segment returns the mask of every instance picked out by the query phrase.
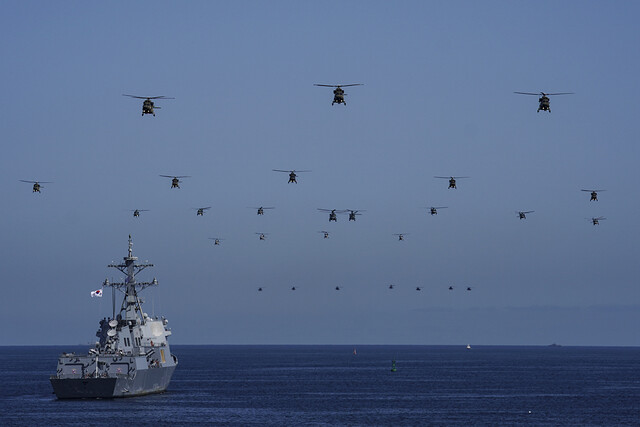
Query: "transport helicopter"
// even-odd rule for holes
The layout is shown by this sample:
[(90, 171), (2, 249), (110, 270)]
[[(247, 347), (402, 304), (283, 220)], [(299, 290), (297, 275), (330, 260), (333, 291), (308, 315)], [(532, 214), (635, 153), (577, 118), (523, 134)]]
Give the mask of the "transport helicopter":
[(266, 240), (266, 235), (267, 237), (268, 233), (262, 233), (256, 232), (255, 234), (259, 235), (259, 240), (263, 241)]
[(583, 189), (580, 191), (586, 192), (590, 192), (590, 201), (598, 201), (598, 192), (607, 191), (605, 190), (589, 190)]
[(172, 97), (159, 96), (151, 97), (136, 96), (134, 95), (124, 94), (122, 95), (138, 99), (143, 99), (142, 112), (142, 117), (146, 114), (150, 114), (155, 117), (154, 109), (159, 109), (162, 107), (156, 106), (152, 100), (159, 99), (176, 99)]
[(332, 222), (337, 222), (337, 213), (344, 213), (348, 211), (344, 210), (340, 210), (332, 209), (333, 210), (328, 209), (324, 209), (318, 208), (317, 210), (321, 211), (322, 212), (329, 212), (329, 222), (334, 221)]
[(398, 236), (398, 240), (400, 241), (404, 241), (404, 236), (408, 234), (409, 233), (401, 233), (397, 234), (393, 234), (394, 236)]
[(180, 188), (181, 178), (188, 178), (191, 176), (176, 176), (162, 175), (158, 175), (162, 177), (170, 178), (172, 179), (171, 188)]
[(257, 209), (257, 215), (264, 215), (264, 210), (267, 209), (275, 209), (275, 207), (264, 207), (260, 206), (262, 207), (248, 207), (251, 209)]
[(518, 214), (519, 219), (526, 219), (526, 214), (532, 213), (536, 211), (516, 211), (517, 216)]
[(331, 87), (335, 88), (333, 91), (334, 97), (332, 105), (336, 104), (342, 104), (346, 106), (346, 102), (344, 98), (346, 94), (342, 88), (342, 87), (346, 87), (362, 85), (364, 84), (331, 85), (319, 84), (314, 84), (314, 86)]
[(136, 218), (140, 216), (140, 212), (149, 211), (148, 209), (134, 209), (136, 210), (131, 210), (133, 213), (133, 217), (137, 217)]
[(435, 178), (446, 179), (450, 180), (449, 181), (448, 189), (454, 188), (452, 189), (457, 189), (456, 183), (456, 179), (471, 178), (467, 176), (456, 177), (450, 176), (452, 177), (436, 176), (435, 177)]
[(327, 231), (318, 231), (318, 233), (322, 233), (324, 239), (328, 239), (329, 238), (329, 234), (331, 234)]
[(41, 193), (41, 188), (45, 188), (40, 184), (45, 183), (51, 183), (53, 182), (41, 181), (35, 181), (23, 180), (19, 180), (19, 181), (27, 183), (33, 183), (32, 192), (37, 193)]
[(551, 112), (550, 107), (550, 101), (549, 96), (556, 95), (562, 95), (575, 94), (573, 93), (547, 93), (541, 92), (537, 93), (517, 92), (513, 92), (517, 94), (540, 96), (539, 100), (539, 106), (537, 112), (541, 111), (546, 111)]
[(205, 211), (211, 208), (210, 205), (209, 207), (193, 208), (192, 209), (196, 210), (196, 215), (199, 216), (203, 216)]
[(283, 170), (272, 169), (272, 171), (282, 172), (289, 173), (289, 178), (288, 183), (296, 183), (297, 185), (297, 173), (307, 172), (311, 172), (311, 170), (302, 170), (298, 171), (294, 170), (291, 171)]
[(345, 213), (349, 212), (348, 213), (349, 216), (348, 221), (356, 221), (356, 217), (358, 214), (358, 216), (362, 214), (358, 212), (365, 212), (365, 210), (353, 210), (347, 209), (349, 210), (345, 210)]
[(429, 210), (429, 214), (433, 216), (433, 215), (437, 215), (438, 212), (436, 211), (439, 209), (444, 209), (448, 207), (430, 207)]
[(223, 240), (225, 239), (215, 238), (209, 238), (209, 239), (214, 241), (214, 245), (220, 245), (222, 240)]
[(599, 225), (599, 222), (603, 220), (606, 220), (606, 218), (602, 217), (594, 217), (590, 218), (586, 218), (591, 221), (593, 225)]

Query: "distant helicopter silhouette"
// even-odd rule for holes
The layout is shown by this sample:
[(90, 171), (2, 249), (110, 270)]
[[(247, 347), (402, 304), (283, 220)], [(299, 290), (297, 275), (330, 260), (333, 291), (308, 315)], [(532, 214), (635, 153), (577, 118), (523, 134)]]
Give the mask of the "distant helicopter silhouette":
[(272, 171), (282, 172), (289, 173), (289, 178), (288, 183), (296, 183), (297, 185), (297, 176), (296, 172), (298, 173), (307, 172), (311, 172), (311, 170), (302, 170), (298, 171), (294, 170), (291, 171), (283, 170), (272, 169)]
[(32, 191), (34, 193), (41, 193), (41, 188), (45, 188), (40, 184), (48, 183), (52, 183), (53, 182), (41, 181), (35, 181), (23, 180), (19, 180), (19, 181), (27, 183), (31, 183), (33, 184)]
[(598, 201), (598, 192), (602, 192), (607, 190), (587, 190), (583, 189), (580, 191), (586, 192), (590, 192), (590, 201)]
[(454, 176), (449, 177), (439, 176), (435, 176), (435, 178), (446, 179), (450, 180), (449, 181), (448, 189), (457, 189), (456, 180), (458, 179), (471, 178), (467, 176), (453, 177)]
[(159, 96), (151, 97), (136, 96), (134, 95), (123, 94), (123, 96), (126, 96), (138, 99), (143, 99), (142, 116), (146, 114), (150, 114), (155, 116), (154, 108), (156, 109), (160, 109), (160, 107), (154, 105), (153, 99), (176, 99), (172, 97)]
[(188, 178), (191, 176), (174, 176), (164, 175), (160, 175), (158, 176), (170, 178), (172, 179), (171, 188), (180, 188), (180, 185), (179, 185), (182, 181), (179, 179), (184, 178)]
[(348, 87), (353, 86), (364, 85), (362, 84), (331, 85), (319, 84), (314, 84), (314, 86), (331, 87), (335, 88), (333, 91), (334, 97), (332, 105), (336, 104), (342, 104), (346, 106), (346, 103), (344, 97), (346, 94), (342, 88), (343, 87)]

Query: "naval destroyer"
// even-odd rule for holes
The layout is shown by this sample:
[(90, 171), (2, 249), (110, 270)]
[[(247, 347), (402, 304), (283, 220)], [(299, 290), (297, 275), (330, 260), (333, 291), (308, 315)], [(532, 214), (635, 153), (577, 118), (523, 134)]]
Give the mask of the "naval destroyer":
[[(171, 335), (171, 331), (167, 326), (168, 321), (164, 318), (151, 317), (142, 311), (143, 300), (137, 294), (144, 289), (159, 284), (155, 278), (150, 282), (137, 283), (135, 275), (154, 264), (136, 264), (137, 258), (133, 256), (131, 235), (129, 237), (128, 257), (124, 257), (124, 263), (108, 265), (119, 270), (126, 275), (124, 283), (110, 283), (106, 279), (103, 286), (112, 288), (113, 302), (113, 317), (102, 319), (96, 335), (100, 340), (86, 354), (64, 353), (59, 356), (56, 374), (49, 378), (58, 399), (89, 398), (110, 398), (135, 396), (163, 392), (168, 386), (178, 362), (178, 358), (171, 353), (167, 338)], [(115, 291), (123, 292), (124, 296), (119, 313), (116, 316), (115, 303)]]

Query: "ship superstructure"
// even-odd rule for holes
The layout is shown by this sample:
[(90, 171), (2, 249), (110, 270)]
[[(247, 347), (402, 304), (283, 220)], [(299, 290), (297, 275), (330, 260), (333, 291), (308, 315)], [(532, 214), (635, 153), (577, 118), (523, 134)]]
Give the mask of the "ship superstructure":
[[(150, 282), (136, 282), (136, 275), (153, 264), (136, 264), (137, 258), (133, 256), (131, 235), (129, 238), (128, 256), (124, 258), (124, 263), (108, 265), (125, 273), (124, 283), (111, 283), (105, 279), (103, 287), (111, 287), (114, 302), (113, 317), (102, 319), (96, 335), (99, 340), (86, 354), (64, 353), (58, 358), (57, 373), (50, 378), (55, 394), (59, 399), (72, 398), (103, 398), (137, 396), (145, 394), (164, 392), (168, 386), (179, 360), (171, 353), (168, 338), (171, 334), (167, 319), (148, 316), (142, 309), (143, 300), (139, 297), (138, 293), (148, 287), (159, 285), (155, 278)], [(124, 296), (119, 312), (115, 311), (115, 292), (122, 292)]]

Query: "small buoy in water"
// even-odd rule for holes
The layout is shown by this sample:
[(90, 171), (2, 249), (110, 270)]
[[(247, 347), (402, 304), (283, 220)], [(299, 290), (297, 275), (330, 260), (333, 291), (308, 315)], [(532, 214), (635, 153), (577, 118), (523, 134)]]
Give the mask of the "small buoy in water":
[(531, 414), (532, 412), (533, 411), (529, 410), (528, 413)]
[(391, 372), (396, 372), (396, 362), (394, 358), (392, 361), (392, 365)]

